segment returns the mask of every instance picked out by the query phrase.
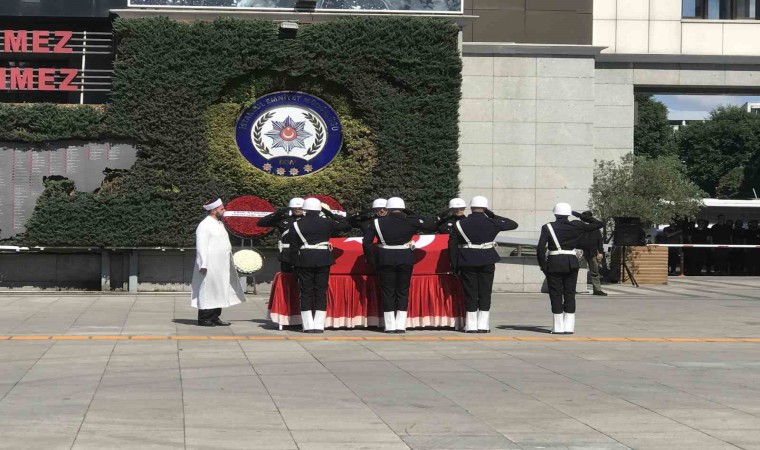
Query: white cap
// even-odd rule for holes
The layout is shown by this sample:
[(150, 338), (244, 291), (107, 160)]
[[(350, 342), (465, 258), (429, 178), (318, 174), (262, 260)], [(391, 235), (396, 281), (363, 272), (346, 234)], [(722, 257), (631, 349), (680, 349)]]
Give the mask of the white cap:
[(306, 211), (321, 211), (322, 207), (322, 204), (320, 200), (316, 198), (309, 198), (304, 201), (303, 205), (303, 209)]
[(398, 197), (392, 197), (387, 200), (386, 208), (389, 209), (405, 209), (405, 204), (404, 200)]
[(570, 216), (572, 213), (572, 209), (570, 204), (566, 203), (557, 203), (554, 208), (553, 210), (553, 214), (555, 215), (562, 216)]
[(460, 198), (454, 198), (449, 201), (449, 208), (466, 208), (466, 203), (464, 199)]
[(299, 197), (295, 197), (290, 200), (288, 206), (290, 208), (303, 208), (304, 204), (304, 199)]
[(203, 206), (206, 211), (210, 211), (220, 206), (222, 206), (223, 202), (219, 197), (218, 199), (214, 201), (204, 205)]
[(488, 208), (488, 200), (486, 197), (482, 196), (475, 196), (471, 199), (470, 206), (472, 208)]
[(377, 198), (379, 199), (375, 199), (372, 203), (372, 208), (386, 208), (387, 204), (387, 200), (383, 198)]

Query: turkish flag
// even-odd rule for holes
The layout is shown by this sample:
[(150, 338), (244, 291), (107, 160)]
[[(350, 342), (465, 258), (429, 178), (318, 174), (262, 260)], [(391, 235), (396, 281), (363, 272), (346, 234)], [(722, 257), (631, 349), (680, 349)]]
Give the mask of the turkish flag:
[[(414, 275), (444, 274), (451, 272), (448, 250), (448, 235), (417, 235), (412, 238), (416, 246), (414, 251), (416, 262), (413, 271)], [(375, 271), (365, 262), (361, 237), (353, 237), (349, 238), (330, 238), (336, 263), (330, 270), (331, 275), (346, 274), (356, 275), (363, 274), (371, 274)], [(406, 251), (404, 250), (392, 250), (396, 251)]]

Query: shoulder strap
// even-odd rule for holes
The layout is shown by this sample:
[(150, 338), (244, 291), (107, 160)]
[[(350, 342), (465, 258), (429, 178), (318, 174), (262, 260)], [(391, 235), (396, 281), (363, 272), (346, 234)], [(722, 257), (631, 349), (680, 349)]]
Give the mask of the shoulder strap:
[(562, 249), (557, 238), (552, 226), (551, 227), (551, 223), (547, 223), (546, 225), (551, 235), (556, 247), (558, 251), (562, 251)]
[(467, 235), (464, 232), (461, 226), (461, 220), (456, 222), (456, 226), (458, 230), (469, 246), (471, 243), (471, 242)]
[(382, 245), (386, 245), (385, 240), (381, 231), (379, 224), (379, 219), (377, 218), (375, 219), (374, 220), (374, 226), (377, 233), (380, 241)]
[(295, 230), (302, 241), (304, 245), (308, 245), (308, 242), (303, 235), (299, 227), (297, 222), (294, 222), (293, 225)]

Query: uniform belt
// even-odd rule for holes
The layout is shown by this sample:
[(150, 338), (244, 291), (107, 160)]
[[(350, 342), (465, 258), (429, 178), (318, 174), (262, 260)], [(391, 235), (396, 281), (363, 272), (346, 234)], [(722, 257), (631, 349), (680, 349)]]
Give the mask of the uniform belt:
[(570, 255), (577, 256), (577, 254), (575, 250), (556, 250), (554, 251), (550, 251), (547, 253), (551, 256), (562, 255)]
[(322, 243), (312, 244), (304, 244), (300, 247), (303, 249), (317, 249), (328, 250), (332, 250), (332, 245), (328, 242), (320, 242)]
[(282, 243), (283, 242), (278, 242), (278, 249), (280, 252), (284, 249), (288, 249), (290, 248), (290, 244)]
[(390, 250), (403, 250), (407, 249), (414, 250), (415, 247), (413, 242), (408, 242), (408, 243), (400, 245), (396, 245), (378, 244), (378, 247), (383, 249)]
[(490, 249), (498, 247), (498, 244), (495, 242), (487, 242), (489, 243), (475, 244), (461, 244), (458, 246), (459, 248), (474, 249)]

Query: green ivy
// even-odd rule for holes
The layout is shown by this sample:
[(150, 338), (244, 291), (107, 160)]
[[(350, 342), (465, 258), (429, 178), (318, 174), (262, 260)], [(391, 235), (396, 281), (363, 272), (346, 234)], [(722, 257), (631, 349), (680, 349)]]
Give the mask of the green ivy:
[[(316, 193), (334, 196), (351, 209), (363, 208), (376, 196), (402, 195), (410, 207), (425, 214), (440, 210), (458, 191), (458, 109), (461, 81), (461, 61), (457, 48), (458, 27), (443, 19), (400, 17), (366, 17), (344, 19), (304, 26), (295, 38), (284, 38), (272, 21), (220, 19), (213, 22), (178, 22), (163, 18), (132, 19), (115, 21), (116, 57), (112, 100), (102, 113), (94, 107), (62, 108), (46, 105), (30, 108), (0, 108), (0, 139), (34, 141), (76, 138), (120, 138), (138, 143), (137, 164), (102, 193), (90, 194), (50, 195), (40, 200), (23, 237), (29, 244), (138, 246), (143, 245), (192, 246), (203, 201), (220, 196), (226, 200), (241, 195), (258, 195), (282, 207), (291, 196)], [(311, 176), (285, 180), (256, 171), (241, 157), (234, 143), (234, 122), (244, 107), (263, 94), (292, 88), (323, 97), (338, 113), (344, 126), (344, 148), (329, 167)]]
[(91, 106), (72, 106), (60, 107), (54, 104), (13, 105), (0, 103), (0, 140), (4, 141), (27, 142), (37, 143), (63, 139), (100, 139), (106, 130), (103, 124), (103, 113), (101, 109)]

